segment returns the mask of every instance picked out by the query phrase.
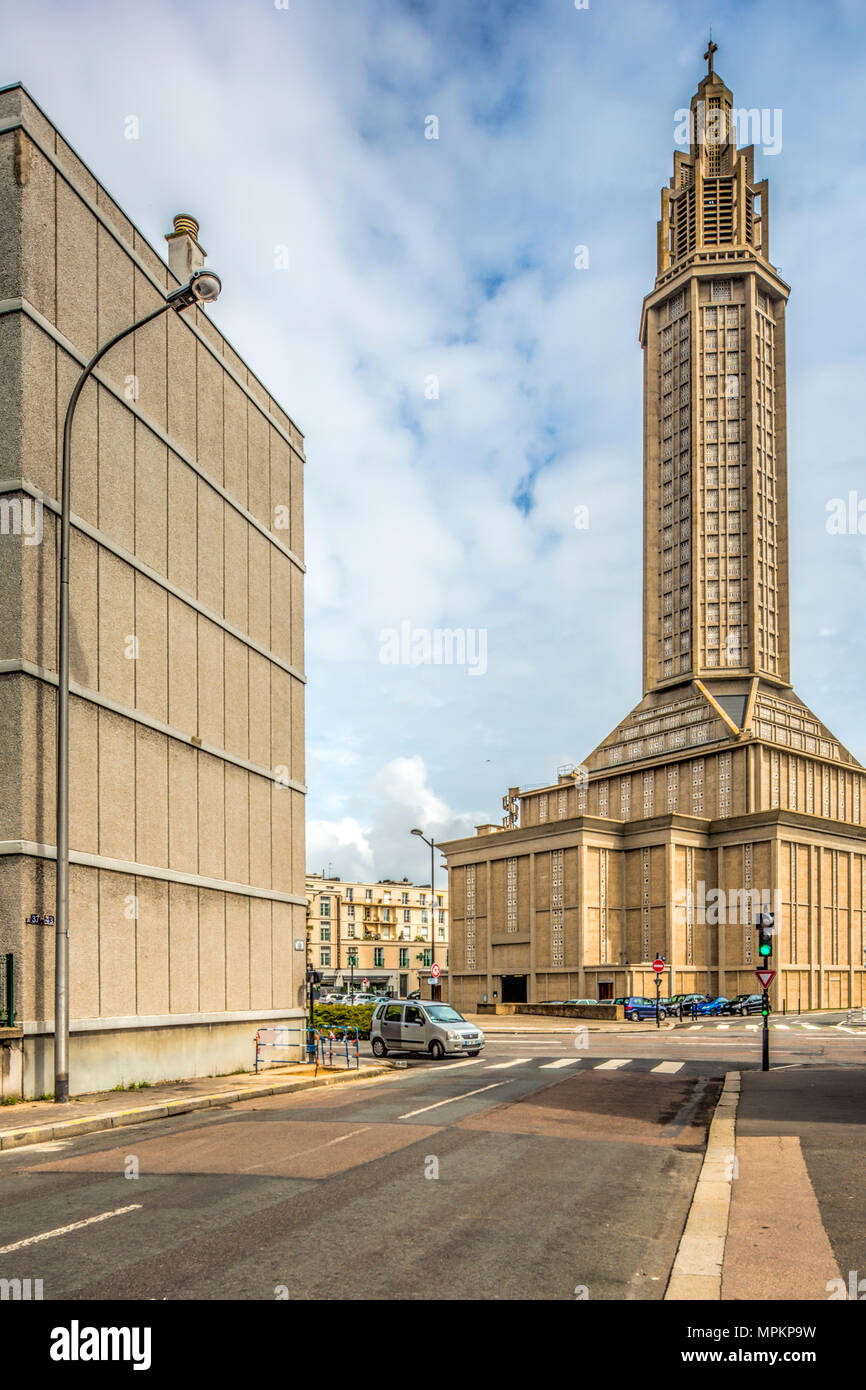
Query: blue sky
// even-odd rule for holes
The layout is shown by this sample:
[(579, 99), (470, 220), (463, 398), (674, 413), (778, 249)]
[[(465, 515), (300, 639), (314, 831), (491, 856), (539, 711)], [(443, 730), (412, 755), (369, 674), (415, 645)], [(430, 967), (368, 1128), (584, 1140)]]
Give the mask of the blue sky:
[[(792, 288), (788, 325), (793, 680), (797, 691), (859, 759), (866, 761), (866, 717), (863, 702), (866, 537), (827, 534), (827, 501), (856, 490), (865, 500), (864, 281), (859, 262), (866, 218), (866, 139), (861, 100), (866, 14), (858, 1), (589, 0), (430, 0), (237, 0), (15, 4), (0, 0), (4, 83), (20, 79), (158, 249), (176, 211), (191, 211), (226, 288), (213, 318), (306, 433), (309, 866), (350, 874), (424, 876), (424, 847), (407, 835), (419, 823), (442, 839), (499, 816), (506, 787), (549, 781), (559, 764), (580, 761), (640, 699), (641, 359), (637, 338), (641, 299), (653, 284), (659, 191), (670, 175), (676, 109), (686, 106), (701, 75), (709, 23), (719, 46), (715, 64), (741, 106), (782, 110), (782, 152), (757, 159), (770, 181), (771, 256)], [(380, 634), (402, 625), (486, 632), (486, 674), (471, 676), (466, 666), (383, 665)], [(128, 115), (139, 117), (140, 139), (123, 138)], [(589, 267), (574, 269), (574, 246), (588, 247)], [(275, 248), (288, 247), (288, 269), (275, 268)], [(589, 508), (588, 528), (574, 527), (577, 506)], [(439, 139), (424, 138), (434, 115)]]

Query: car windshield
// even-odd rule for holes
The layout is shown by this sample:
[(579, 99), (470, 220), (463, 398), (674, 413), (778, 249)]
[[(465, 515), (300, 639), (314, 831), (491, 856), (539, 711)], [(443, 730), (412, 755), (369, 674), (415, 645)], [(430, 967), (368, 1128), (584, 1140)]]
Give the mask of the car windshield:
[(435, 1004), (426, 1006), (426, 1010), (429, 1016), (433, 1021), (440, 1022), (460, 1022), (465, 1021), (460, 1013), (448, 1005)]

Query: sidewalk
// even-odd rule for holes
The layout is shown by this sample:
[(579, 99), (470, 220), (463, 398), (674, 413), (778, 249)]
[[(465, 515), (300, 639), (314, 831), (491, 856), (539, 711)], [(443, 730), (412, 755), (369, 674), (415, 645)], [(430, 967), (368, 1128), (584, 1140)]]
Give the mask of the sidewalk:
[(218, 1077), (193, 1078), (131, 1090), (99, 1092), (73, 1098), (66, 1106), (50, 1101), (26, 1101), (0, 1109), (0, 1151), (162, 1118), (267, 1095), (286, 1093), (342, 1083), (362, 1081), (392, 1073), (390, 1064), (363, 1064), (357, 1069), (318, 1069), (305, 1065), (272, 1067), (260, 1072)]
[(866, 1119), (866, 1070), (858, 1066), (783, 1068), (768, 1073), (744, 1072), (737, 1118), (734, 1176), (722, 1280), (722, 1300), (826, 1300), (835, 1289), (836, 1297), (850, 1297), (851, 1272), (856, 1287), (866, 1245), (866, 1190), (863, 1183), (862, 1141)]
[(738, 1301), (851, 1299), (863, 1296), (866, 1280), (859, 1284), (866, 1238), (866, 1189), (863, 1184), (862, 1141), (866, 1119), (866, 1070), (859, 1066), (843, 1065), (832, 1067), (781, 1067), (766, 1073), (756, 1070), (730, 1074), (710, 1130), (706, 1153), (665, 1299)]

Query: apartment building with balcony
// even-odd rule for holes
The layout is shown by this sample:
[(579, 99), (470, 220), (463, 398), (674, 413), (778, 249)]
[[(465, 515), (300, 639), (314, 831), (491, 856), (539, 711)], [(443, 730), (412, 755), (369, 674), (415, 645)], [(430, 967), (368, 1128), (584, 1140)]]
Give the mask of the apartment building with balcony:
[(434, 961), (445, 975), (448, 955), (448, 893), (446, 888), (432, 890), (429, 884), (413, 884), (407, 879), (370, 883), (349, 881), (314, 873), (306, 876), (308, 955), (309, 963), (323, 974), (323, 986), (350, 987), (352, 982), (358, 987), (404, 996), (420, 988), (425, 995), (429, 992), (430, 971)]

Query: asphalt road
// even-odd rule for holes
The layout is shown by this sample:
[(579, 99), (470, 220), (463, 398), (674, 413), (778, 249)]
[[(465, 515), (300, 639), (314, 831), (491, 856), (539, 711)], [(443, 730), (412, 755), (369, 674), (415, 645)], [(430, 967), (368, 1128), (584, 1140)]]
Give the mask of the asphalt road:
[[(492, 1036), (480, 1058), (436, 1063), (415, 1058), (386, 1079), (229, 1105), (209, 1111), (0, 1155), (0, 1278), (42, 1278), (45, 1299), (552, 1299), (657, 1299), (662, 1297), (701, 1162), (706, 1126), (726, 1070), (759, 1066), (759, 1036), (751, 1020), (718, 1029), (712, 1021), (696, 1029), (589, 1035), (588, 1046), (576, 1049), (572, 1035)], [(863, 1065), (866, 1036), (793, 1026), (773, 1033), (773, 1066)]]

